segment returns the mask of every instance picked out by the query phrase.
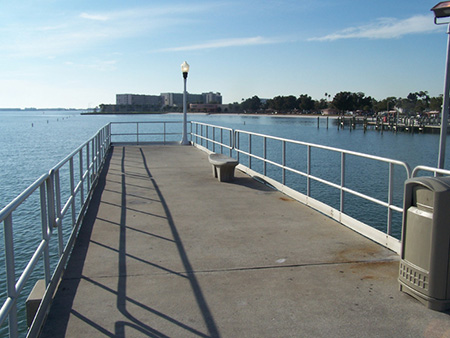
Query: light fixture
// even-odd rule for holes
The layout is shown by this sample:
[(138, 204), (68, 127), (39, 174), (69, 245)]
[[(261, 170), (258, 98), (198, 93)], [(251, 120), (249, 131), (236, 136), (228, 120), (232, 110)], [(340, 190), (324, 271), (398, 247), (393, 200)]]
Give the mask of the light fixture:
[(431, 10), (434, 12), (435, 18), (435, 24), (442, 24), (437, 22), (437, 20), (440, 18), (450, 17), (450, 1), (443, 1), (434, 6)]
[(187, 139), (187, 109), (186, 104), (187, 106), (186, 99), (187, 94), (186, 90), (186, 86), (187, 78), (189, 70), (189, 64), (185, 61), (181, 64), (181, 68), (184, 80), (183, 102), (183, 128), (181, 144), (184, 145), (189, 145), (190, 143)]
[(181, 66), (182, 72), (184, 77), (187, 77), (187, 75), (189, 71), (189, 67), (190, 67), (188, 63), (185, 60)]

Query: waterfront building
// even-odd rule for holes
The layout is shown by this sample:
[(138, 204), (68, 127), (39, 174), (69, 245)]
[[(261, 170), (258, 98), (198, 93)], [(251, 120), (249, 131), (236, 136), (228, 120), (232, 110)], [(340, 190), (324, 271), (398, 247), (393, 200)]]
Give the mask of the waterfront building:
[(132, 94), (116, 94), (116, 104), (119, 105), (149, 105), (160, 106), (161, 104), (161, 96), (154, 95)]
[(207, 93), (202, 93), (203, 101), (203, 103), (208, 104), (213, 103), (218, 104), (222, 104), (222, 97), (220, 93), (218, 92), (216, 93), (211, 92)]
[[(182, 106), (183, 102), (183, 93), (174, 93), (168, 92), (166, 93), (162, 93), (158, 95), (120, 94), (116, 94), (116, 105), (140, 105), (163, 106), (167, 106), (171, 107)], [(222, 104), (222, 95), (218, 92), (207, 92), (209, 93), (195, 94), (187, 93), (187, 102), (195, 104)]]
[(181, 93), (161, 93), (160, 95), (162, 99), (162, 105), (165, 106), (182, 106), (183, 102), (183, 94)]

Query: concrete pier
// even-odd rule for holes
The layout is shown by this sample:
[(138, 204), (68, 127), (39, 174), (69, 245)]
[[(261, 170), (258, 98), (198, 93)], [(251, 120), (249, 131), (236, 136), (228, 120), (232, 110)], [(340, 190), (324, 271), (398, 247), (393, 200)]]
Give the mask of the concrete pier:
[(207, 154), (191, 146), (116, 146), (108, 159), (43, 330), (42, 337), (360, 337), (450, 337), (450, 314), (432, 311), (399, 290), (397, 279), (399, 260), (397, 255), (309, 208), (237, 171), (233, 182), (222, 183), (212, 176)]

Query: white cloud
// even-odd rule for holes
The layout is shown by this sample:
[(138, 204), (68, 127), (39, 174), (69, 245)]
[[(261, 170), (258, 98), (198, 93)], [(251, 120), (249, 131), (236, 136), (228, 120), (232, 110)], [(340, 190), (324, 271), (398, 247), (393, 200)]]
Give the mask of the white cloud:
[(391, 18), (383, 18), (379, 19), (374, 23), (357, 27), (352, 27), (321, 37), (310, 38), (309, 41), (333, 41), (343, 39), (388, 39), (399, 38), (406, 35), (411, 34), (429, 33), (441, 29), (434, 24), (433, 17), (428, 15), (418, 15), (402, 20)]
[(82, 18), (97, 21), (106, 21), (108, 20), (108, 16), (104, 15), (96, 15), (85, 13), (81, 13), (80, 16)]
[(51, 57), (86, 50), (101, 43), (130, 38), (143, 37), (147, 38), (155, 34), (159, 34), (165, 29), (175, 26), (182, 26), (193, 22), (188, 14), (207, 12), (216, 9), (223, 4), (206, 4), (183, 6), (168, 5), (164, 6), (147, 6), (99, 12), (67, 13), (63, 16), (49, 14), (44, 17), (40, 17), (37, 22), (31, 22), (25, 21), (7, 25), (1, 28), (0, 43), (3, 47), (3, 57)]
[(259, 36), (255, 36), (257, 37), (239, 38), (223, 39), (192, 45), (174, 47), (158, 50), (161, 52), (171, 52), (188, 51), (208, 49), (225, 48), (230, 47), (247, 46), (260, 45), (280, 43), (285, 40), (272, 38), (267, 38)]
[(89, 63), (85, 63), (83, 64), (79, 63), (75, 63), (71, 61), (67, 61), (63, 64), (69, 67), (75, 67), (78, 69), (84, 69), (100, 71), (104, 72), (105, 71), (113, 71), (117, 69), (116, 64), (118, 63), (117, 60), (96, 60)]

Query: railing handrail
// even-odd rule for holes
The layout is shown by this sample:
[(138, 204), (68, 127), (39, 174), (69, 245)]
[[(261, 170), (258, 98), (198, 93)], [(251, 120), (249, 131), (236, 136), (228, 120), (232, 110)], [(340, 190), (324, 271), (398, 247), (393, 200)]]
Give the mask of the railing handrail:
[(174, 120), (157, 120), (153, 121), (115, 121), (108, 123), (111, 124), (152, 124), (169, 123), (178, 124), (183, 123), (182, 121)]
[[(72, 158), (77, 155), (79, 151), (95, 138), (95, 135), (87, 141), (82, 144), (73, 151), (49, 170), (48, 173), (43, 174), (33, 183), (29, 186), (21, 193), (3, 208), (0, 211), (0, 222), (1, 222), (22, 203), (47, 179), (52, 171), (58, 170)], [(111, 124), (109, 123), (103, 127), (98, 130), (95, 134), (96, 135), (105, 128)]]
[[(167, 143), (166, 136), (171, 135), (181, 135), (181, 132), (169, 132), (165, 129), (167, 124), (180, 124), (184, 122), (180, 121), (169, 121), (160, 120), (156, 121), (122, 121), (112, 122), (109, 124), (111, 129), (111, 142), (114, 143), (112, 139), (118, 136), (134, 136), (137, 138), (132, 141), (123, 141), (118, 143), (126, 144), (133, 143), (139, 144), (146, 143), (153, 143), (146, 141), (142, 141), (140, 137), (145, 136), (164, 136), (162, 141), (165, 145)], [(147, 124), (163, 124), (163, 130), (158, 132), (143, 132), (139, 130), (140, 125), (144, 125)], [(114, 125), (136, 125), (136, 131), (118, 133), (112, 130)]]
[(49, 176), (48, 172), (47, 174), (44, 174), (33, 183), (3, 208), (0, 211), (0, 223), (2, 222), (21, 204), (36, 190), (40, 187), (40, 186)]
[(338, 152), (365, 158), (388, 163), (392, 163), (398, 165), (403, 166), (408, 174), (407, 176), (410, 177), (411, 175), (411, 170), (409, 165), (405, 162), (393, 159), (377, 156), (339, 148), (317, 144), (301, 141), (284, 138), (280, 137), (267, 135), (259, 133), (251, 132), (237, 129), (234, 134), (238, 133), (249, 134), (261, 137), (269, 138), (275, 140), (283, 141), (291, 143), (296, 144), (307, 146), (311, 146), (315, 148), (332, 151)]
[[(34, 336), (38, 333), (52, 296), (74, 243), (73, 239), (77, 232), (80, 221), (84, 215), (110, 146), (110, 125), (106, 124), (94, 135), (39, 178), (3, 208), (0, 212), (0, 222), (3, 226), (4, 232), (7, 295), (0, 308), (0, 326), (9, 316), (9, 331), (10, 337), (18, 337), (17, 301), (36, 266), (39, 259), (44, 256), (44, 279), (46, 290), (42, 303), (28, 332), (29, 336)], [(42, 237), (37, 244), (33, 243), (34, 252), (16, 279), (15, 267), (13, 229), (13, 214), (22, 203), (34, 194), (39, 190), (40, 212)], [(69, 162), (70, 186), (66, 187), (70, 191), (66, 201), (61, 201), (60, 169)], [(53, 271), (50, 271), (50, 262), (49, 251), (51, 235), (56, 228), (57, 233), (58, 253), (58, 261)], [(70, 221), (71, 231), (70, 238), (65, 247), (63, 241), (62, 220), (71, 206), (72, 208), (72, 217)], [(79, 166), (79, 179), (75, 178), (74, 159), (78, 156)], [(81, 194), (78, 218), (76, 214), (76, 201), (74, 197)], [(85, 195), (83, 187), (87, 183), (88, 190)]]
[(410, 177), (412, 178), (418, 176), (416, 176), (419, 171), (426, 171), (431, 172), (435, 174), (446, 175), (450, 176), (450, 170), (437, 168), (431, 167), (429, 166), (419, 165), (414, 168)]
[(218, 128), (229, 131), (234, 131), (234, 129), (227, 127), (220, 126), (212, 124), (202, 122), (194, 121), (189, 122), (192, 124), (204, 125), (205, 126)]
[(83, 143), (74, 150), (68, 155), (59, 162), (53, 167), (51, 168), (49, 172), (51, 172), (53, 170), (58, 170), (64, 165), (72, 158), (78, 154), (80, 150), (81, 149), (86, 146), (87, 143), (91, 141), (95, 138), (95, 136), (99, 134), (101, 130), (103, 130), (111, 125), (111, 123), (108, 123), (97, 131), (93, 137), (87, 141)]
[[(200, 138), (201, 141), (206, 140), (206, 148), (208, 148), (208, 142), (211, 142), (213, 145), (213, 151), (215, 151), (215, 147), (216, 145), (222, 148), (225, 148), (229, 150), (230, 156), (234, 147), (234, 129), (215, 125), (196, 121), (191, 121), (191, 140)], [(216, 130), (220, 130), (221, 134), (219, 141), (212, 139), (208, 137), (208, 130), (212, 128), (213, 136)], [(223, 138), (223, 131), (229, 132), (229, 143), (224, 143)], [(198, 126), (202, 127), (205, 127), (206, 131), (206, 136), (202, 136), (201, 134), (198, 134)], [(195, 131), (193, 131), (193, 126), (195, 127)], [(193, 142), (196, 143), (198, 142)]]

